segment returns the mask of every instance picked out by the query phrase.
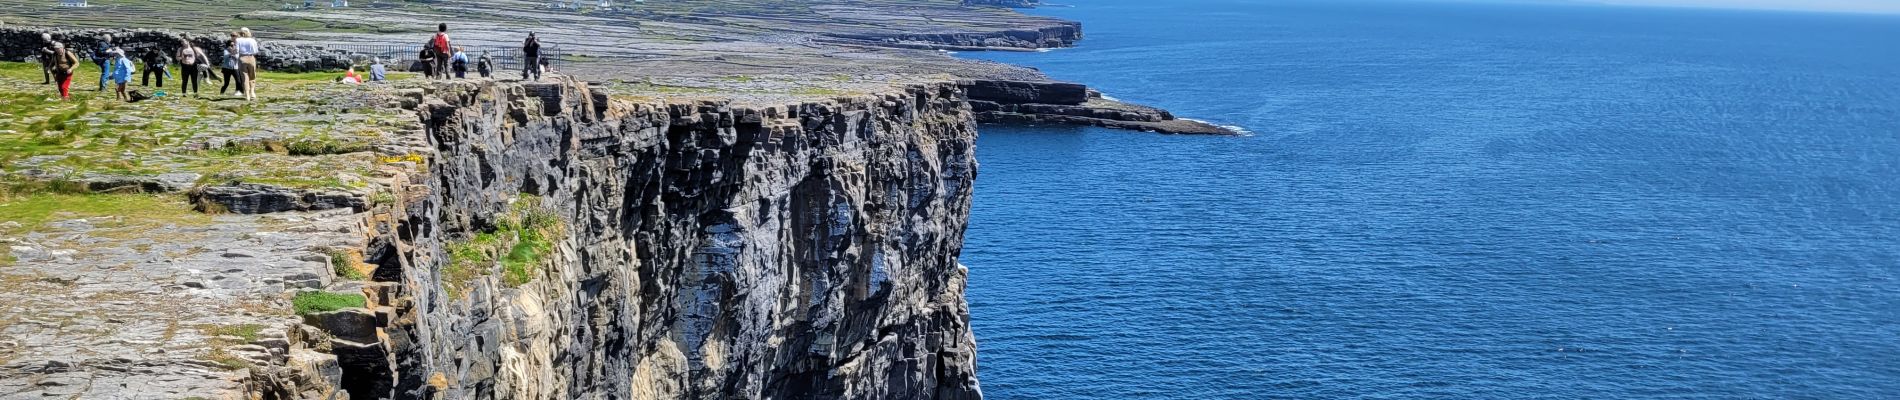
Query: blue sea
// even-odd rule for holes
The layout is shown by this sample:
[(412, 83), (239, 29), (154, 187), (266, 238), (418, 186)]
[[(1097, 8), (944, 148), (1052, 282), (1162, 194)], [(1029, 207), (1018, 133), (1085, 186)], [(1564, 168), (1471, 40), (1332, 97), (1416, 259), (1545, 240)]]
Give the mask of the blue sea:
[(1759, 398), (1900, 399), (1900, 16), (1432, 1), (1068, 0), (1029, 12), (1082, 21), (1088, 37), (1078, 48), (1041, 53), (966, 53), (972, 57), (1036, 67), (1055, 78), (1087, 83), (1116, 97), (1251, 131), (1244, 137), (1172, 136), (1086, 128), (983, 126), (978, 144), (981, 174), (965, 253), (982, 388), (995, 399), (1127, 399), (1396, 398), (1490, 399)]

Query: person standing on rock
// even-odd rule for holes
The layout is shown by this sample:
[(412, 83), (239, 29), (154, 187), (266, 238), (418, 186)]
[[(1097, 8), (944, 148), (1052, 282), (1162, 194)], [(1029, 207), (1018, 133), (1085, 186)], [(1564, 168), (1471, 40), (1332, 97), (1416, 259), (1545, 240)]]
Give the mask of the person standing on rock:
[(179, 91), (181, 95), (186, 93), (197, 94), (201, 85), (200, 81), (204, 72), (203, 67), (209, 65), (209, 58), (203, 51), (192, 43), (189, 36), (181, 36), (182, 45), (175, 58), (180, 66), (182, 78)]
[[(425, 78), (429, 79), (433, 79), (437, 78), (435, 67), (436, 51), (432, 48), (434, 44), (425, 44), (418, 54), (418, 62), (421, 72), (425, 74)], [(413, 70), (416, 66), (412, 66)]]
[(433, 68), (435, 76), (442, 79), (447, 79), (450, 68), (453, 48), (447, 33), (448, 28), (445, 22), (438, 25), (438, 31), (431, 41), (431, 46), (434, 53), (434, 64)]
[(55, 82), (53, 78), (54, 66), (57, 56), (54, 50), (57, 43), (53, 41), (51, 35), (47, 33), (42, 33), (41, 38), (45, 45), (36, 52), (42, 67), (44, 84), (51, 84)]
[(246, 27), (239, 30), (239, 37), (234, 41), (239, 57), (239, 67), (240, 79), (243, 84), (240, 92), (248, 100), (255, 100), (259, 89), (256, 83), (258, 71), (258, 65), (257, 56), (260, 50), (260, 45), (250, 30)]
[(541, 46), (538, 40), (532, 31), (524, 42), (522, 53), (522, 79), (527, 80), (539, 80), (541, 75), (539, 64)]
[(481, 78), (490, 78), (492, 71), (492, 59), (487, 50), (484, 50), (477, 62), (477, 69)]
[(62, 100), (71, 100), (70, 91), (73, 75), (80, 60), (61, 43), (55, 42), (51, 45), (53, 65), (52, 72)]
[(102, 92), (106, 90), (109, 70), (108, 65), (113, 60), (112, 51), (114, 47), (112, 43), (113, 37), (109, 35), (103, 35), (93, 54), (93, 62), (99, 67), (100, 71), (98, 90)]
[(239, 37), (239, 33), (233, 32), (230, 35), (230, 40), (224, 48), (222, 55), (223, 58), (221, 66), (222, 79), (223, 83), (219, 91), (220, 96), (224, 94), (235, 83), (238, 96), (242, 96), (245, 90), (244, 85), (240, 79), (238, 70), (240, 65), (240, 56), (236, 47), (236, 41)]

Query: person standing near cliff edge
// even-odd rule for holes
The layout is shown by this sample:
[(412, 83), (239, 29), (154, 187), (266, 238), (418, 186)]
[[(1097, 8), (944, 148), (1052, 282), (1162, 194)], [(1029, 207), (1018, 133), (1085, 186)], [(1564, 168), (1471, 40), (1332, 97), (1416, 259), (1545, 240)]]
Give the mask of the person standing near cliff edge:
[(447, 32), (448, 28), (445, 22), (438, 25), (438, 31), (431, 41), (431, 48), (434, 52), (434, 65), (431, 67), (434, 72), (434, 76), (443, 79), (447, 79), (450, 71), (450, 65), (453, 49)]
[(541, 55), (540, 50), (541, 47), (534, 33), (531, 32), (528, 36), (524, 43), (522, 54), (522, 80), (539, 80), (541, 75), (539, 59)]
[(224, 47), (222, 54), (223, 59), (221, 64), (222, 80), (222, 84), (218, 94), (222, 95), (235, 83), (238, 96), (243, 96), (245, 88), (241, 81), (236, 81), (239, 77), (238, 69), (240, 65), (239, 60), (240, 56), (237, 51), (236, 46), (236, 41), (239, 37), (238, 33), (231, 32), (228, 41)]
[(248, 27), (239, 29), (239, 37), (233, 42), (239, 55), (239, 73), (242, 84), (240, 91), (247, 100), (255, 100), (259, 89), (256, 83), (258, 71), (257, 55), (260, 50), (260, 45)]

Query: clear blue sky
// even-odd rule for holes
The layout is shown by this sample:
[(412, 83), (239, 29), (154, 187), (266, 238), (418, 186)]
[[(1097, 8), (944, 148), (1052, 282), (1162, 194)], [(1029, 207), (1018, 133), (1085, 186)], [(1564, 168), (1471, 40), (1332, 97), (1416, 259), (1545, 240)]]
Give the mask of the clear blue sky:
[(1709, 7), (1822, 11), (1889, 13), (1900, 13), (1900, 0), (1580, 0), (1578, 1), (1611, 4), (1634, 5)]

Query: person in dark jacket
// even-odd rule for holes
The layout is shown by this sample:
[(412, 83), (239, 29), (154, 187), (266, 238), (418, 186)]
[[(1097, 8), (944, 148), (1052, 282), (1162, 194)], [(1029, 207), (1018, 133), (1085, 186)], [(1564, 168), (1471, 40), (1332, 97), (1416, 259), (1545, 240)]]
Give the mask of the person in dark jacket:
[(534, 33), (530, 33), (524, 42), (522, 54), (522, 79), (527, 80), (539, 80), (541, 75), (540, 67), (541, 47)]
[(492, 73), (492, 58), (485, 49), (477, 61), (477, 70), (481, 78), (490, 78)]
[(103, 35), (92, 55), (92, 59), (95, 64), (100, 70), (98, 91), (104, 92), (107, 88), (109, 64), (113, 59), (112, 51), (115, 47), (112, 43), (114, 38), (110, 35)]
[(141, 86), (149, 86), (153, 77), (156, 76), (158, 82), (157, 87), (164, 88), (164, 79), (169, 73), (167, 66), (169, 63), (169, 57), (164, 54), (165, 52), (156, 47), (145, 49), (140, 59), (144, 64), (145, 68), (141, 74)]

